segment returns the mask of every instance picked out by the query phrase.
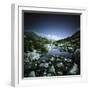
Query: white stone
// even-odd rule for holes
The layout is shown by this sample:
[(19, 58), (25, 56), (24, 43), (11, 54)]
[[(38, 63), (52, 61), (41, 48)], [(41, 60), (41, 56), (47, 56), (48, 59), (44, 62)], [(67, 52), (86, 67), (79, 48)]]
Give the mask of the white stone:
[(69, 72), (69, 73), (73, 74), (77, 74), (76, 73), (78, 69), (77, 63), (76, 65), (75, 62), (72, 68)]
[(35, 50), (32, 51), (34, 52), (29, 52), (27, 53), (27, 57), (31, 59), (32, 60), (38, 60), (40, 58), (40, 54), (35, 52), (37, 51)]
[(46, 62), (44, 65), (45, 68), (48, 68), (49, 66), (48, 62), (47, 64)]
[(44, 63), (40, 63), (39, 67), (40, 65), (40, 67), (44, 67)]
[(57, 72), (59, 75), (63, 75), (63, 72), (59, 71)]
[(29, 75), (31, 77), (35, 77), (35, 71), (31, 71)]
[(59, 63), (57, 63), (57, 67), (61, 67), (65, 65), (61, 62)]
[(49, 70), (50, 72), (55, 73), (55, 69), (53, 65), (52, 65), (50, 69)]
[(54, 61), (54, 57), (51, 57), (50, 60), (53, 61)]

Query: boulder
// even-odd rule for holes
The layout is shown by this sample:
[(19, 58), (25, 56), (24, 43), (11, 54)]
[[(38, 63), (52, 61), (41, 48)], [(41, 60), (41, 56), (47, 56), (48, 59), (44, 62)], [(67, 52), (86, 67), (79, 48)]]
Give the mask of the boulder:
[(35, 76), (35, 71), (32, 71), (29, 73), (29, 77), (35, 77), (36, 75)]

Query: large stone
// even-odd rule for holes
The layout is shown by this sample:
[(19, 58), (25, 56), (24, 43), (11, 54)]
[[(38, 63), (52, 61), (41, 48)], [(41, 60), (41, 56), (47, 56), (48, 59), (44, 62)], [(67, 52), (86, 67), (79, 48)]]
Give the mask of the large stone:
[(64, 66), (64, 65), (61, 61), (59, 64), (58, 62), (56, 66), (59, 68)]
[(68, 72), (71, 74), (76, 74), (78, 72), (78, 68), (77, 64), (74, 63), (74, 64), (70, 71)]
[(35, 71), (32, 71), (29, 73), (29, 77), (35, 77), (36, 75), (35, 76)]
[(49, 70), (49, 72), (54, 73), (55, 73), (55, 67), (52, 65)]
[(63, 75), (63, 72), (59, 71), (56, 73), (59, 75)]
[(49, 64), (48, 63), (44, 63), (44, 67), (47, 68), (49, 67)]

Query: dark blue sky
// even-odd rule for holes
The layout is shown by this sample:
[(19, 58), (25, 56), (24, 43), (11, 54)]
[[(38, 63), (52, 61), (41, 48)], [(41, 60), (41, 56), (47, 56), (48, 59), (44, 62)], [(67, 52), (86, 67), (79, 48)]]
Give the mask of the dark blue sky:
[(69, 36), (70, 36), (76, 32), (80, 29), (80, 15), (76, 15), (72, 14), (73, 15), (65, 14), (59, 14), (43, 13), (36, 13), (24, 12), (24, 31), (40, 33), (42, 35), (47, 37), (51, 39), (56, 39), (56, 40), (65, 38)]

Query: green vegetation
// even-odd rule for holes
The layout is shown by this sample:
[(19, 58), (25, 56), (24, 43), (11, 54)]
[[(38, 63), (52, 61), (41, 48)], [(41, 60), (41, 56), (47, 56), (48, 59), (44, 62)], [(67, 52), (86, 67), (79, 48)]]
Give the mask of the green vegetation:
[(49, 40), (45, 38), (40, 36), (33, 32), (24, 32), (24, 77), (31, 77), (48, 76), (53, 76), (70, 75), (79, 75), (80, 73), (80, 31), (77, 32), (71, 36), (61, 40), (55, 41)]

